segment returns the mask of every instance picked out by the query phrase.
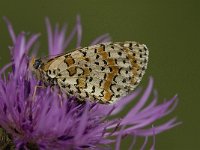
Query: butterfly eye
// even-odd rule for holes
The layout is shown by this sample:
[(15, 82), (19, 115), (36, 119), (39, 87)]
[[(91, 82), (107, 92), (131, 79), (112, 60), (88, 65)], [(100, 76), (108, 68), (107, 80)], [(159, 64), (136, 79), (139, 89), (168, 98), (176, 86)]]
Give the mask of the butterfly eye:
[(33, 65), (34, 68), (37, 69), (41, 66), (42, 62), (41, 59), (37, 59), (37, 61), (36, 59)]

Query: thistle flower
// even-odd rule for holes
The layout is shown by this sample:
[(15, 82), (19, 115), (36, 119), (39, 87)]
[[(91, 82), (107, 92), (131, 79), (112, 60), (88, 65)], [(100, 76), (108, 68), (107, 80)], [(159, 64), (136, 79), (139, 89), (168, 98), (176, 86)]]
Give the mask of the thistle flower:
[[(106, 105), (87, 101), (81, 104), (76, 101), (76, 97), (67, 97), (63, 94), (58, 94), (58, 89), (53, 90), (49, 87), (45, 88), (36, 88), (40, 83), (29, 71), (28, 67), (29, 61), (28, 53), (39, 38), (39, 34), (34, 34), (27, 41), (26, 33), (21, 33), (16, 36), (9, 21), (5, 18), (13, 44), (10, 48), (11, 54), (11, 62), (3, 67), (0, 71), (0, 127), (5, 132), (1, 136), (0, 142), (4, 142), (0, 149), (12, 148), (19, 149), (39, 149), (43, 150), (52, 149), (103, 149), (110, 148), (108, 145), (115, 143), (115, 150), (120, 149), (121, 139), (127, 135), (135, 137), (145, 137), (145, 142), (140, 148), (144, 150), (149, 136), (155, 137), (155, 135), (167, 130), (179, 124), (175, 118), (157, 126), (153, 125), (155, 121), (164, 117), (173, 111), (177, 104), (177, 95), (161, 104), (157, 104), (157, 94), (153, 89), (153, 78), (150, 77), (148, 85), (144, 92), (139, 88), (130, 95), (122, 98), (117, 103), (110, 105)], [(82, 31), (79, 15), (76, 24), (70, 34), (66, 38), (66, 24), (60, 30), (57, 24), (53, 32), (49, 19), (46, 19), (48, 38), (49, 54), (53, 55), (61, 53), (66, 49), (77, 33), (77, 42), (76, 47), (81, 47)], [(123, 118), (115, 117), (132, 101), (141, 94), (140, 99)], [(109, 34), (105, 34), (94, 40), (91, 44), (95, 44), (110, 40)], [(12, 65), (12, 71), (5, 75), (5, 70)], [(149, 99), (152, 94), (154, 99), (147, 105), (148, 98)], [(135, 143), (133, 142), (129, 149), (132, 149)], [(154, 149), (155, 141), (150, 149)], [(110, 116), (115, 119), (109, 119)]]

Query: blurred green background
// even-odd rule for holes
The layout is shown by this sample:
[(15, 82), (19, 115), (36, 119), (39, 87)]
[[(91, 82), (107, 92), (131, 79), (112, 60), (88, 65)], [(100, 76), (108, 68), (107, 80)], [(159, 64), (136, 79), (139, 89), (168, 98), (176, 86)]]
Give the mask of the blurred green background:
[[(147, 45), (150, 51), (150, 60), (147, 72), (141, 84), (143, 87), (147, 85), (149, 75), (153, 76), (155, 80), (155, 87), (159, 93), (160, 102), (165, 98), (170, 99), (174, 94), (178, 93), (180, 101), (178, 106), (171, 116), (178, 116), (178, 120), (182, 121), (183, 124), (171, 130), (156, 136), (156, 149), (163, 150), (193, 150), (200, 149), (200, 130), (199, 126), (200, 116), (200, 94), (199, 90), (200, 78), (200, 50), (199, 46), (200, 40), (199, 36), (200, 34), (200, 0), (141, 0), (66, 0), (36, 0), (32, 1), (22, 0), (18, 1), (12, 0), (0, 1), (0, 17), (7, 16), (11, 21), (16, 32), (23, 31), (34, 33), (40, 32), (42, 35), (40, 38), (41, 49), (46, 50), (45, 53), (47, 53), (47, 46), (46, 31), (44, 21), (44, 17), (48, 16), (53, 24), (57, 22), (62, 23), (67, 22), (71, 28), (75, 22), (76, 15), (80, 13), (83, 27), (83, 41), (82, 46), (87, 46), (92, 39), (104, 33), (110, 33), (113, 41), (119, 41), (134, 40)], [(11, 44), (5, 23), (0, 19), (0, 66), (9, 61), (9, 52), (7, 46)], [(74, 48), (72, 44), (70, 48)], [(126, 146), (126, 141), (123, 145)], [(127, 149), (125, 147), (121, 149)]]

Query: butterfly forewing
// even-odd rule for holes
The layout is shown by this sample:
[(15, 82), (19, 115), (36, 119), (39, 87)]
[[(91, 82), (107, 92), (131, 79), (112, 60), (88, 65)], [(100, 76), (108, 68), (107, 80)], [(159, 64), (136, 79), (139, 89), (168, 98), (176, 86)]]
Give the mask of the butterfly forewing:
[(75, 50), (75, 51), (59, 56), (48, 61), (44, 63), (42, 73), (46, 78), (55, 79), (57, 85), (68, 95), (76, 95), (80, 101), (84, 101), (88, 98), (92, 101), (97, 101), (103, 103), (112, 103), (121, 97), (127, 94), (131, 91), (133, 91), (140, 81), (147, 67), (148, 57), (148, 50), (145, 45), (134, 42), (127, 41), (127, 42), (113, 42), (99, 44)]

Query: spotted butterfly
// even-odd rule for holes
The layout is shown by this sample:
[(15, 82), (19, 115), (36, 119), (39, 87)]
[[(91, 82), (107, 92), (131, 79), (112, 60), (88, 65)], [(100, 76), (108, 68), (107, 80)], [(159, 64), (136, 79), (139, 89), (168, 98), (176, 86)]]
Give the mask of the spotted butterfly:
[(53, 58), (45, 59), (40, 59), (42, 58), (32, 60), (31, 65), (32, 70), (36, 73), (40, 80), (41, 80), (47, 85), (53, 86), (57, 86), (69, 96), (75, 95), (80, 101), (84, 101), (88, 98), (92, 101), (103, 103), (112, 103), (121, 97), (126, 95), (133, 91), (138, 84), (141, 80), (144, 74), (147, 67), (148, 59), (149, 52), (146, 45), (142, 44), (132, 41), (128, 41), (124, 42), (111, 42), (103, 43), (91, 46), (76, 49), (75, 51), (60, 55)]

